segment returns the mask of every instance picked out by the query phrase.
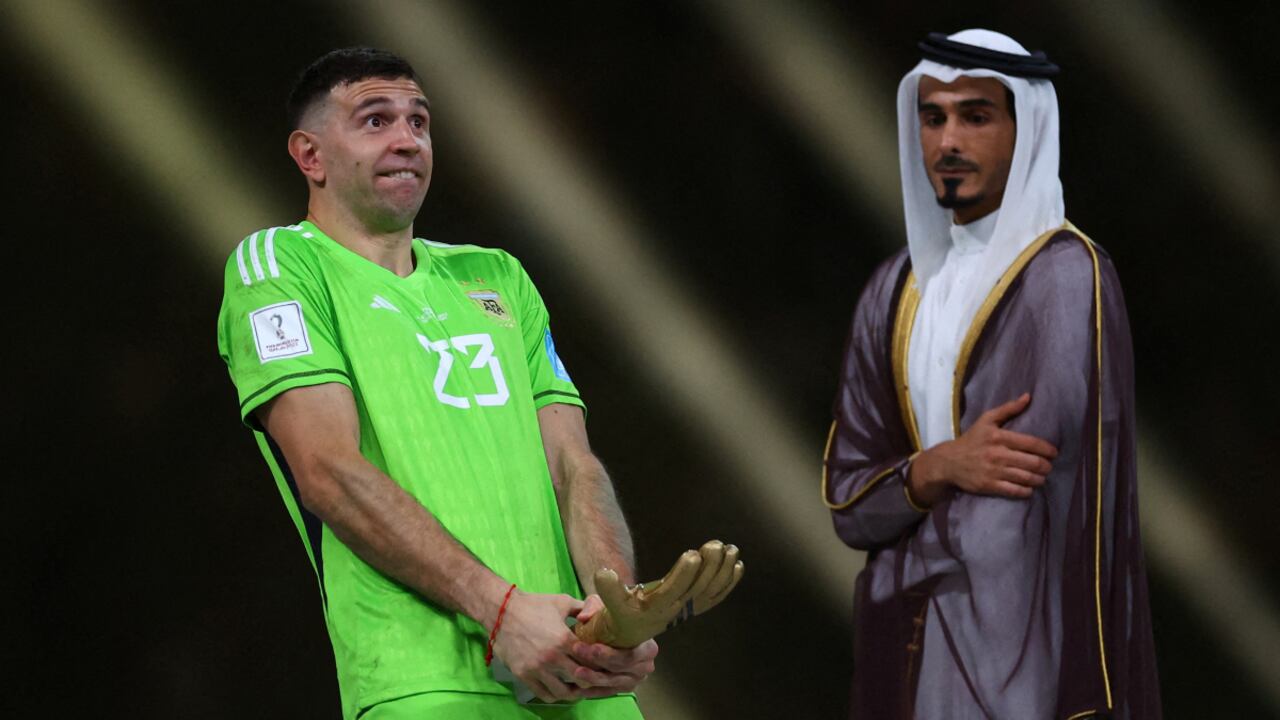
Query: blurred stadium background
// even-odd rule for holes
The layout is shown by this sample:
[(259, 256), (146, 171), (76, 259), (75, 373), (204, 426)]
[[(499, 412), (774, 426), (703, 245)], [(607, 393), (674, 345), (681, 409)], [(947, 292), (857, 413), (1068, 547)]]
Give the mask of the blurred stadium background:
[(19, 396), (5, 426), (17, 464), (11, 480), (8, 660), (15, 666), (0, 701), (3, 716), (195, 718), (338, 718), (337, 689), (312, 573), (268, 474), (244, 428), (213, 340), (223, 259), (245, 233), (303, 217), (306, 190), (285, 152), (284, 96), (300, 67), (331, 47), (371, 43), (408, 56), (424, 78), (432, 104), (437, 169), (416, 233), (438, 241), (502, 246), (523, 259), (551, 307), (559, 348), (590, 406), (592, 440), (611, 470), (633, 527), (644, 576), (662, 572), (678, 551), (718, 536), (743, 547), (747, 579), (724, 608), (664, 638), (659, 672), (642, 691), (651, 718), (844, 718), (850, 663), (850, 593), (861, 557), (837, 542), (818, 496), (818, 470), (848, 317), (870, 270), (902, 242), (893, 101), (897, 79), (916, 62), (915, 42), (930, 30), (997, 28), (1058, 61), (1067, 215), (1112, 254), (1126, 289), (1138, 361), (1144, 526), (1166, 717), (1280, 717), (1280, 573), (1275, 508), (1280, 507), (1276, 290), (1280, 276), (1280, 144), (1276, 139), (1275, 5), (1260, 0), (1210, 5), (1184, 0), (933, 3), (824, 0), (516, 3), (487, 0), (336, 2), (2, 0), (0, 10), (6, 113), (11, 362)]

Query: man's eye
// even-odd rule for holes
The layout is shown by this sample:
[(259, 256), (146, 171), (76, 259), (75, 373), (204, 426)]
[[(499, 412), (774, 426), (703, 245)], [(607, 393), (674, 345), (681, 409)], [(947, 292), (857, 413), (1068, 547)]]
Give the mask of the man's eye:
[(374, 115), (376, 116), (369, 116), (366, 120), (366, 124), (372, 127), (382, 127), (383, 123), (381, 117)]
[(981, 125), (987, 123), (989, 120), (989, 116), (980, 113), (971, 115), (969, 119), (970, 123), (977, 125)]
[(420, 129), (426, 126), (426, 122), (424, 117), (418, 116), (414, 116), (411, 121), (414, 127)]

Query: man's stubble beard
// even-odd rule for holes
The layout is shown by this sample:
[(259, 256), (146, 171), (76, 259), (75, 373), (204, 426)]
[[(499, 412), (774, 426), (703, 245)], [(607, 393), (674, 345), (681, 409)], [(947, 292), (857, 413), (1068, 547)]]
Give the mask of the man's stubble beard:
[(385, 233), (398, 232), (412, 226), (425, 200), (425, 193), (414, 201), (399, 203), (392, 197), (379, 193), (374, 187), (369, 186), (352, 195), (346, 199), (347, 205), (353, 214), (365, 228), (372, 232)]

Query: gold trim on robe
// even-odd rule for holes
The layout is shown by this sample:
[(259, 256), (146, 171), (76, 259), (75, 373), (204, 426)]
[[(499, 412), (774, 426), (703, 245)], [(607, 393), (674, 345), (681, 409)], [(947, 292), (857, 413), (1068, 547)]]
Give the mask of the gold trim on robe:
[(910, 395), (908, 369), (908, 362), (910, 342), (915, 319), (921, 299), (921, 294), (915, 279), (914, 272), (910, 270), (899, 299), (894, 322), (891, 346), (891, 359), (895, 385), (902, 417), (914, 451), (922, 450), (919, 431)]
[(1095, 603), (1101, 664), (1108, 710), (1112, 709), (1113, 702), (1107, 665), (1101, 607), (1100, 567), (1101, 547), (1103, 472), (1102, 452), (1103, 442), (1102, 430), (1103, 426), (1103, 329), (1102, 322), (1100, 264), (1092, 241), (1068, 221), (1067, 228), (1079, 237), (1090, 254), (1093, 268), (1095, 328), (1095, 351), (1097, 398), (1096, 444), (1097, 448), (1096, 465), (1095, 557)]

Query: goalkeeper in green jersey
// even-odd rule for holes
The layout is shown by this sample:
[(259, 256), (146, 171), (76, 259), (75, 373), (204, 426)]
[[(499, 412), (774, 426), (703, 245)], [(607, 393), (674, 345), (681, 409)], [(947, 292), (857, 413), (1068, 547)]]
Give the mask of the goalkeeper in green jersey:
[(305, 70), (291, 94), (288, 149), (311, 189), (306, 220), (260, 231), (244, 239), (228, 261), (218, 332), (219, 349), (237, 389), (243, 420), (253, 431), (314, 566), (334, 651), (345, 718), (639, 718), (632, 689), (653, 671), (657, 645), (651, 639), (630, 650), (577, 640), (565, 619), (585, 621), (601, 609), (592, 578), (601, 566), (615, 570), (624, 584), (635, 583), (631, 541), (608, 476), (589, 448), (581, 399), (555, 348), (544, 303), (520, 264), (504, 251), (414, 239), (413, 222), (430, 184), (432, 165), (429, 105), (414, 70), (402, 59), (380, 50), (350, 49), (328, 53)]

